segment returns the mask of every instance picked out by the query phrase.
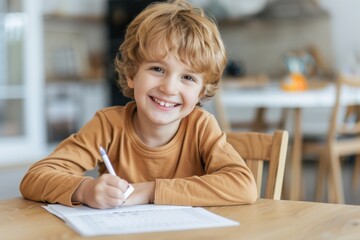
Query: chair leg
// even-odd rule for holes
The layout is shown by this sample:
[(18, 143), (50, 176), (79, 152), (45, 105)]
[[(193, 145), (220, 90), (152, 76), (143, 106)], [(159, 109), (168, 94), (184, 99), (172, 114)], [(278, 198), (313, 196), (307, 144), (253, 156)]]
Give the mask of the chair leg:
[(257, 108), (256, 111), (255, 116), (253, 120), (253, 125), (252, 123), (251, 129), (254, 131), (259, 131), (259, 132), (263, 131), (267, 128), (266, 123), (265, 117), (266, 113), (266, 108), (265, 108), (259, 107), (261, 108)]
[(277, 126), (278, 129), (285, 129), (286, 121), (287, 121), (288, 109), (282, 109), (281, 112), (281, 116)]
[(360, 155), (357, 155), (355, 160), (354, 167), (352, 175), (352, 183), (353, 191), (358, 191), (358, 187), (360, 174)]
[(329, 194), (329, 202), (334, 203), (338, 203), (343, 204), (344, 202), (344, 196), (342, 178), (341, 170), (340, 159), (337, 153), (333, 150), (330, 151), (329, 160), (329, 186), (328, 190)]
[(318, 165), (317, 176), (317, 182), (315, 191), (315, 199), (317, 202), (321, 202), (323, 201), (324, 191), (324, 182), (326, 185), (326, 181), (323, 180), (328, 179), (328, 157), (326, 153), (322, 153), (319, 159)]

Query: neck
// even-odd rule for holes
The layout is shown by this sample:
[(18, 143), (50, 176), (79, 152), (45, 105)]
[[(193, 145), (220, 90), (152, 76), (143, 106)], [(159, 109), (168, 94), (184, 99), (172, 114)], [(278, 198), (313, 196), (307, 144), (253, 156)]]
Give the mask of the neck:
[(135, 112), (133, 118), (133, 125), (136, 133), (141, 140), (144, 144), (150, 147), (159, 147), (164, 145), (171, 141), (171, 140), (175, 135), (178, 130), (180, 123), (180, 121), (172, 124), (164, 125), (150, 124), (138, 121), (138, 112)]

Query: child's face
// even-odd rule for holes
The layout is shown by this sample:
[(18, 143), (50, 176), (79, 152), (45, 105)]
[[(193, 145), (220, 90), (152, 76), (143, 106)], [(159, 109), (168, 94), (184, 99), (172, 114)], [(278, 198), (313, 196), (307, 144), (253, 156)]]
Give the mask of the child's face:
[(203, 85), (203, 78), (202, 74), (193, 72), (189, 69), (182, 62), (177, 60), (173, 53), (169, 53), (162, 59), (151, 61), (146, 61), (142, 63), (133, 79), (128, 79), (128, 86), (134, 89), (134, 97), (137, 104), (138, 121), (147, 122), (148, 126), (173, 124), (178, 127), (180, 120), (190, 114), (198, 102)]

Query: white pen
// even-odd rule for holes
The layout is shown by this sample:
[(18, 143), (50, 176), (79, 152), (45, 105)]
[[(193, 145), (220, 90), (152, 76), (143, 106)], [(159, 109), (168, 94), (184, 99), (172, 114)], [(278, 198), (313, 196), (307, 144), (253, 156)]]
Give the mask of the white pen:
[[(107, 155), (104, 149), (100, 146), (100, 153), (103, 160), (108, 171), (111, 175), (116, 176), (116, 174)], [(134, 190), (134, 187), (130, 184), (128, 184), (128, 187), (124, 194), (125, 200), (129, 197)]]

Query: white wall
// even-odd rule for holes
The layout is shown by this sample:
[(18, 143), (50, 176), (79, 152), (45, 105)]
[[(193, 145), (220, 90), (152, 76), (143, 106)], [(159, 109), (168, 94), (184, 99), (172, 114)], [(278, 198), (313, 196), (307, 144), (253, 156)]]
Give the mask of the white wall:
[[(325, 61), (328, 65), (336, 70), (343, 71), (357, 71), (360, 75), (360, 31), (358, 25), (360, 22), (360, 0), (319, 0), (320, 5), (329, 13), (330, 17), (308, 18), (298, 20), (292, 19), (278, 21), (274, 20), (258, 21), (253, 21), (237, 24), (225, 25), (220, 28), (230, 58), (242, 60), (249, 74), (263, 72), (272, 75), (277, 75), (280, 69), (281, 57), (288, 50), (305, 48), (308, 44), (314, 44), (320, 51)], [(357, 54), (357, 64), (355, 59)]]
[[(286, 22), (275, 21), (271, 22), (256, 22), (239, 25), (226, 26), (221, 30), (228, 52), (230, 58), (243, 57), (248, 73), (252, 74), (262, 72), (269, 73), (275, 75), (279, 69), (281, 56), (287, 49), (304, 47), (312, 40), (318, 47), (326, 62), (336, 70), (341, 71), (354, 71), (355, 60), (354, 56), (356, 52), (360, 55), (360, 31), (358, 25), (360, 22), (360, 0), (320, 0), (319, 2), (329, 14), (328, 18), (294, 20), (290, 20)], [(303, 126), (304, 134), (313, 135), (325, 134), (327, 130), (330, 109), (316, 109), (314, 110), (305, 110), (303, 114)], [(251, 119), (253, 112), (251, 109), (228, 109), (230, 119), (235, 120), (239, 118), (246, 121)], [(272, 109), (268, 114), (268, 119), (276, 119), (279, 114), (278, 109)], [(292, 131), (292, 121), (290, 117), (287, 128)], [(358, 73), (360, 73), (360, 61), (357, 66)], [(207, 108), (212, 111), (210, 104), (206, 104)]]
[(336, 64), (337, 70), (347, 71), (354, 66), (354, 55), (356, 51), (359, 56), (360, 54), (360, 29), (358, 25), (360, 22), (360, 0), (320, 0), (321, 5), (330, 13), (332, 21), (332, 27), (333, 49), (335, 57)]
[(272, 76), (283, 76), (284, 64), (283, 60), (285, 55), (288, 51), (299, 50), (305, 50), (310, 46), (315, 46), (322, 56), (327, 66), (333, 67), (333, 57), (331, 33), (331, 26), (329, 17), (325, 16), (317, 17), (294, 19), (281, 19), (259, 20), (257, 19), (242, 23), (226, 25), (220, 25), (220, 31), (226, 47), (229, 59), (240, 60), (244, 65), (246, 73), (251, 75), (262, 73)]

